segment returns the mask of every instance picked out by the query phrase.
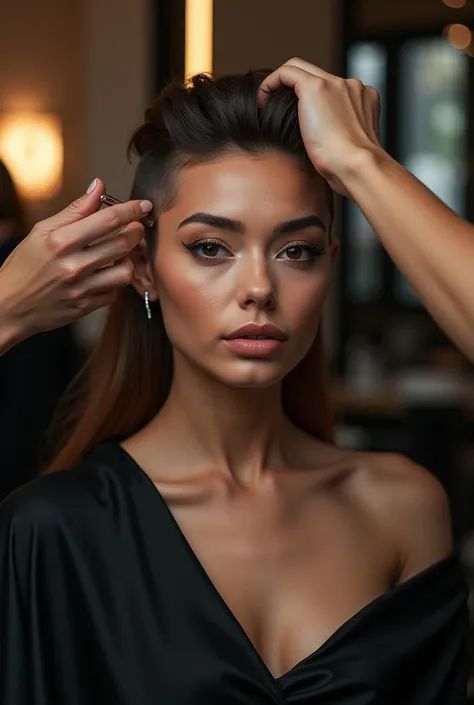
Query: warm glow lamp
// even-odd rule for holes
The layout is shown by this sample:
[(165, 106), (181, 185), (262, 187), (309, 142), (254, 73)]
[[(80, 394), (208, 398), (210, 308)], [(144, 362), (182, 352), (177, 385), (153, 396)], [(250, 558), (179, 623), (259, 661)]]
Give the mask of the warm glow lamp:
[(56, 115), (47, 113), (0, 113), (0, 157), (6, 165), (23, 197), (29, 200), (43, 200), (53, 198), (59, 191), (62, 184), (63, 162), (63, 141), (60, 121)]
[(467, 0), (443, 0), (444, 4), (450, 8), (459, 9), (465, 6), (467, 2)]
[(187, 79), (195, 74), (204, 72), (208, 73), (212, 72), (213, 64), (213, 0), (186, 0), (185, 31), (185, 78)]
[(448, 41), (455, 49), (464, 50), (468, 48), (471, 42), (472, 36), (471, 30), (466, 26), (462, 24), (456, 24), (456, 23), (447, 26), (444, 30), (444, 34)]

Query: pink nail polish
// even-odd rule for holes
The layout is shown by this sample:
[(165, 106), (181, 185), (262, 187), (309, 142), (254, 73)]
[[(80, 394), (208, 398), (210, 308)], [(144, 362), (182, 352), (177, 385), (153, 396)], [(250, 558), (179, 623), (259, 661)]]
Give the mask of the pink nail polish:
[(87, 195), (90, 195), (95, 189), (97, 185), (97, 178), (95, 178), (90, 185), (86, 191)]
[(140, 203), (140, 206), (143, 213), (149, 213), (153, 209), (153, 205), (150, 200), (145, 200)]

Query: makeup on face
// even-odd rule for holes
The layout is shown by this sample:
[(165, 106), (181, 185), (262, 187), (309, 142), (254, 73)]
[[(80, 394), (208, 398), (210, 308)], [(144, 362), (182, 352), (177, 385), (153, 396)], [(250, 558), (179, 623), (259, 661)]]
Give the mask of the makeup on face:
[(256, 159), (242, 155), (229, 155), (219, 161), (194, 165), (180, 172), (177, 195), (171, 206), (160, 214), (161, 244), (153, 263), (169, 339), (179, 355), (175, 359), (192, 361), (230, 386), (253, 387), (278, 381), (299, 363), (313, 342), (330, 277), (328, 221), (325, 191), (284, 155), (271, 155)]
[[(207, 264), (216, 264), (230, 257), (230, 247), (216, 238), (198, 236), (190, 242), (182, 241), (182, 245), (187, 249), (200, 261)], [(299, 240), (287, 244), (278, 255), (278, 259), (286, 259), (295, 265), (308, 267), (326, 252), (324, 241), (320, 243)], [(179, 224), (177, 231), (191, 224), (206, 225), (215, 230), (230, 234), (245, 235), (246, 227), (242, 221), (209, 213), (198, 212), (189, 216)], [(287, 236), (316, 228), (325, 239), (326, 227), (323, 221), (315, 215), (307, 216), (281, 222), (273, 228), (272, 237)], [(206, 248), (206, 256), (198, 253)], [(219, 251), (224, 252), (223, 256), (218, 256)], [(306, 257), (298, 257), (302, 254), (306, 254)], [(289, 257), (283, 257), (287, 253)]]
[(277, 350), (287, 338), (283, 331), (272, 324), (265, 324), (261, 325), (254, 323), (250, 323), (240, 327), (224, 338), (225, 342), (236, 352), (245, 357), (266, 357)]
[[(103, 194), (100, 198), (101, 204), (107, 206), (112, 206), (122, 204), (123, 202), (113, 197), (108, 194)], [(154, 219), (148, 214), (138, 220), (147, 227), (152, 228), (155, 223)]]

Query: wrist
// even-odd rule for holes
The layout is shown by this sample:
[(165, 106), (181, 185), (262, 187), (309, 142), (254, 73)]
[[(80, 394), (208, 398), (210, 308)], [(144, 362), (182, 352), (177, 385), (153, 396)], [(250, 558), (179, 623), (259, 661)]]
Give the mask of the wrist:
[(371, 146), (355, 148), (352, 152), (348, 154), (339, 177), (341, 182), (350, 195), (353, 196), (358, 187), (375, 176), (393, 161), (387, 152), (379, 145), (369, 145)]

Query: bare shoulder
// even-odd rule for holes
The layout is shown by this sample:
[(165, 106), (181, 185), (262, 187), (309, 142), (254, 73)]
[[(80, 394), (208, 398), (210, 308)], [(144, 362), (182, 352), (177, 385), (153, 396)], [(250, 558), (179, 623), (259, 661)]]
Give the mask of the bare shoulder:
[(399, 582), (407, 579), (447, 557), (453, 550), (451, 515), (447, 494), (439, 481), (429, 471), (402, 455), (390, 453), (361, 453), (354, 456), (356, 466), (348, 484), (350, 491), (357, 499), (393, 537), (399, 549), (402, 565), (402, 570)]
[(449, 556), (453, 549), (452, 526), (448, 497), (442, 485), (432, 473), (403, 455), (394, 453), (373, 453), (344, 450), (301, 435), (298, 445), (302, 454), (300, 461), (315, 469), (314, 478), (323, 476), (334, 487), (338, 487), (350, 501), (357, 505), (360, 510), (370, 516), (375, 526), (388, 536), (398, 555), (398, 582), (403, 582)]

